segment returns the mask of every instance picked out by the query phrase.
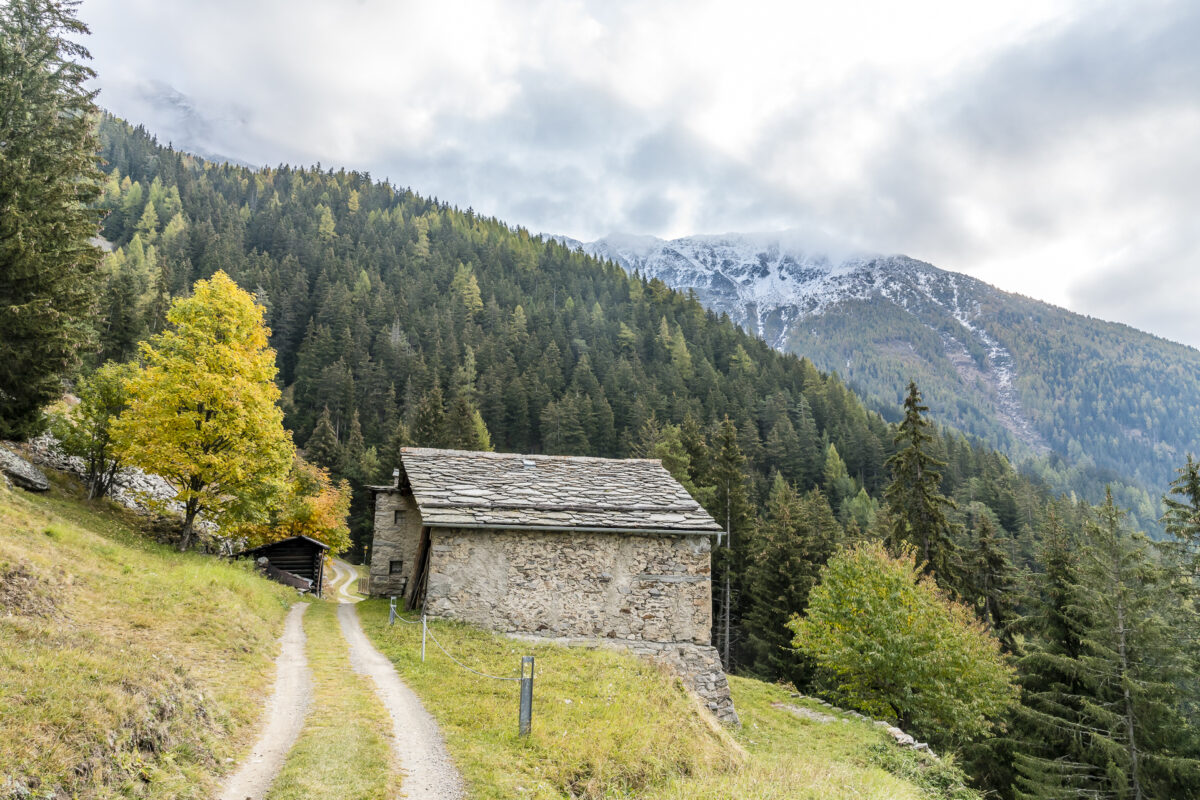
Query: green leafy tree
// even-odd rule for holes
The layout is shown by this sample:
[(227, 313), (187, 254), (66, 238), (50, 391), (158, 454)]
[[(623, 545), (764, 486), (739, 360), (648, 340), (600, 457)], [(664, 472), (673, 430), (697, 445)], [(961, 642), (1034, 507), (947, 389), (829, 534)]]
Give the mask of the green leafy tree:
[(914, 545), (927, 570), (933, 572), (943, 587), (956, 586), (959, 575), (955, 550), (955, 531), (947, 513), (955, 508), (955, 503), (941, 493), (942, 468), (947, 464), (934, 457), (932, 450), (934, 436), (931, 423), (924, 417), (929, 408), (922, 404), (921, 394), (915, 383), (910, 382), (904, 406), (905, 414), (895, 438), (899, 451), (887, 461), (894, 479), (883, 493), (894, 521), (889, 542), (894, 549), (906, 542)]
[(0, 365), (0, 438), (25, 438), (43, 428), (42, 407), (62, 395), (62, 376), (75, 365), (80, 347), (92, 337), (90, 322), (97, 296), (93, 275), (102, 253), (88, 241), (97, 234), (101, 213), (90, 204), (100, 193), (94, 155), (99, 145), (94, 132), (95, 92), (85, 86), (94, 73), (80, 62), (91, 57), (77, 39), (89, 31), (74, 15), (76, 3), (59, 0), (11, 0), (0, 7), (0, 340), (4, 346)]
[(195, 283), (192, 297), (175, 301), (167, 317), (171, 327), (142, 345), (142, 367), (126, 386), (130, 405), (112, 426), (118, 452), (128, 463), (164, 477), (175, 491), (174, 499), (185, 507), (179, 546), (181, 551), (191, 547), (196, 517), (202, 513), (212, 520), (252, 520), (263, 517), (284, 485), (294, 452), (290, 434), (283, 428), (273, 351), (268, 345), (262, 309), (222, 271), (209, 280)]
[(334, 555), (346, 552), (351, 544), (347, 521), (351, 502), (351, 486), (345, 479), (334, 483), (327, 470), (307, 462), (297, 455), (288, 476), (285, 488), (277, 503), (273, 504), (268, 518), (258, 522), (231, 526), (231, 534), (246, 538), (252, 547), (299, 535), (307, 536), (329, 545)]
[(1005, 662), (996, 639), (983, 628), (971, 609), (946, 597), (927, 576), (921, 576), (910, 547), (898, 557), (891, 557), (879, 542), (866, 543), (832, 557), (822, 572), (820, 584), (810, 592), (807, 615), (791, 620), (795, 647), (813, 660), (828, 678), (838, 701), (873, 716), (890, 718), (925, 739), (943, 744), (954, 744), (986, 734), (1015, 699), (1012, 669)]
[(112, 425), (125, 409), (128, 401), (126, 384), (137, 372), (137, 364), (108, 362), (77, 383), (78, 405), (67, 413), (54, 417), (52, 428), (64, 453), (83, 459), (89, 499), (106, 496), (121, 466), (121, 460), (114, 448), (112, 438)]

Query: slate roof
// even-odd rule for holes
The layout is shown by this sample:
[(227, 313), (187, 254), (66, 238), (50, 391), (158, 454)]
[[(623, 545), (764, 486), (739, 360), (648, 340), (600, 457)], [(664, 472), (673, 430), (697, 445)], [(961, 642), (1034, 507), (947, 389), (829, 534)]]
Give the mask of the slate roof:
[(401, 455), (405, 474), (425, 526), (438, 527), (573, 529), (655, 533), (718, 533), (722, 528), (656, 460), (527, 455), (413, 448), (402, 448)]

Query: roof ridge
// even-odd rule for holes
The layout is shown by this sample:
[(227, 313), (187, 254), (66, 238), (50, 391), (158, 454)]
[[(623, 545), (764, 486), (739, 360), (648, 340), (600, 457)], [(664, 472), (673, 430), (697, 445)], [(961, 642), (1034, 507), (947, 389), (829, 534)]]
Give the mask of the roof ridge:
[(545, 454), (526, 454), (509, 452), (477, 451), (437, 448), (409, 447), (401, 447), (401, 453), (430, 454), (434, 453), (459, 456), (457, 455), (479, 458), (514, 458), (553, 461), (632, 463), (662, 464), (661, 459), (651, 458), (620, 458), (589, 456)]
[(584, 504), (549, 504), (497, 502), (483, 506), (477, 503), (460, 503), (445, 501), (427, 501), (420, 502), (421, 507), (443, 509), (460, 509), (515, 510), (566, 511), (639, 511), (670, 512), (695, 512), (701, 509), (698, 503), (691, 505), (670, 505), (624, 504), (620, 505)]

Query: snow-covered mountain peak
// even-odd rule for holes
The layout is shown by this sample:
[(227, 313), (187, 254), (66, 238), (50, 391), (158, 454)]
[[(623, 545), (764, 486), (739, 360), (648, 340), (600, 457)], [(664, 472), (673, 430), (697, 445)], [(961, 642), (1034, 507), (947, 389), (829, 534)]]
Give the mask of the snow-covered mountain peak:
[[(958, 294), (946, 281), (958, 277), (904, 256), (882, 256), (824, 241), (814, 247), (813, 238), (797, 231), (767, 233), (702, 235), (666, 240), (650, 236), (614, 234), (590, 243), (577, 244), (588, 253), (615, 261), (629, 271), (660, 280), (675, 289), (694, 290), (704, 306), (729, 314), (734, 321), (764, 338), (774, 346), (783, 348), (789, 324), (846, 299), (867, 299), (879, 295), (904, 305), (929, 296), (941, 305)], [(952, 308), (951, 313), (967, 315), (965, 309)], [(576, 242), (560, 239), (574, 247)]]

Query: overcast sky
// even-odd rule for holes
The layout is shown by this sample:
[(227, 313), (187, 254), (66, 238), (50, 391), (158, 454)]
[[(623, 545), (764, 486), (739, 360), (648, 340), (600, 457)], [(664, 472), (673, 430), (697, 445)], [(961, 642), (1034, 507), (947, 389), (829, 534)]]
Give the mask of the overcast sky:
[(351, 168), (533, 230), (590, 240), (614, 231), (664, 236), (800, 228), (874, 251), (903, 253), (1041, 299), (1200, 347), (1200, 2), (1070, 2), (1066, 0), (817, 2), (522, 2), (370, 0), (84, 0), (79, 16), (93, 28), (90, 41), (103, 106), (180, 147), (260, 165), (286, 162)]

